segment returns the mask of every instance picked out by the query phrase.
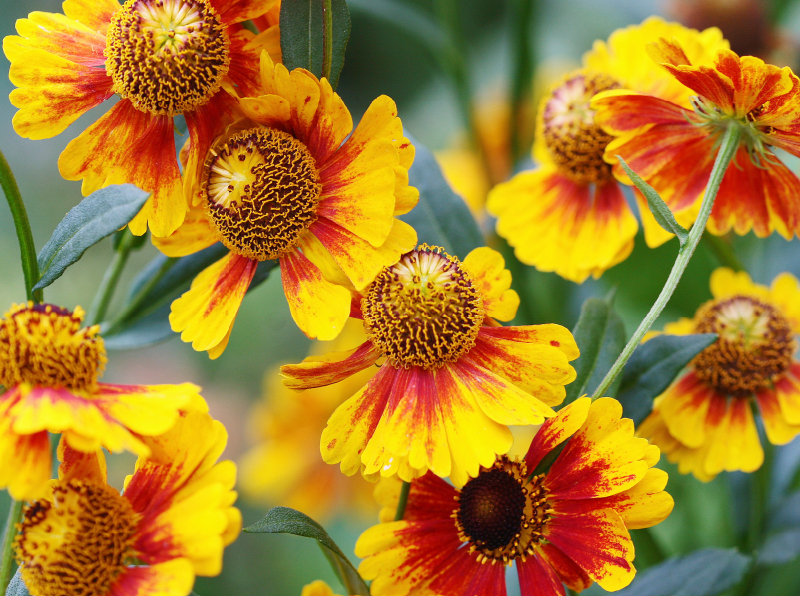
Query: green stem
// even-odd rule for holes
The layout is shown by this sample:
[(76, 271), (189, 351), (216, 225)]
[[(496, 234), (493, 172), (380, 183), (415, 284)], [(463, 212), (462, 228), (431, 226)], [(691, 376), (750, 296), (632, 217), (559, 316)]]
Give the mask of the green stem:
[(395, 521), (401, 521), (404, 516), (410, 491), (411, 483), (404, 481), (401, 490), (396, 513), (395, 517)]
[(27, 214), (16, 180), (4, 155), (0, 151), (0, 183), (10, 208), (14, 222), (20, 248), (22, 266), (27, 298), (36, 302), (42, 302), (43, 292), (40, 288), (34, 292), (33, 288), (39, 279), (39, 272), (36, 252), (30, 225)]
[(510, 123), (511, 149), (514, 162), (525, 151), (526, 147), (521, 146), (520, 132), (526, 130), (525, 121), (526, 111), (529, 107), (525, 104), (530, 101), (535, 63), (536, 40), (530, 33), (532, 21), (538, 4), (537, 0), (514, 0), (512, 14), (512, 44), (514, 49), (511, 96), (511, 116)]
[(333, 42), (333, 19), (331, 5), (333, 0), (322, 0), (323, 4), (323, 67), (322, 76), (330, 81), (331, 70), (332, 66)]
[(742, 130), (739, 126), (729, 126), (725, 133), (711, 173), (698, 217), (688, 235), (686, 243), (682, 246), (671, 272), (657, 299), (609, 371), (592, 396), (593, 399), (601, 397), (621, 371), (639, 343), (663, 310), (674, 292), (703, 234), (722, 180), (729, 165), (739, 146)]
[[(749, 485), (748, 527), (744, 544), (746, 552), (755, 556), (763, 541), (766, 512), (769, 505), (769, 489), (772, 472), (772, 466), (774, 454), (774, 446), (768, 441), (762, 441), (765, 451), (763, 465), (756, 471), (748, 475)], [(753, 593), (759, 576), (759, 568), (754, 564), (739, 586), (738, 595), (743, 596), (748, 596)]]
[(645, 559), (649, 567), (658, 564), (667, 558), (666, 554), (661, 546), (652, 534), (652, 528), (643, 528), (634, 531), (638, 545), (637, 550), (637, 556), (640, 550), (644, 550), (646, 554)]
[(22, 517), (23, 506), (23, 502), (12, 499), (5, 530), (2, 551), (0, 555), (0, 594), (4, 594), (12, 576), (13, 560), (13, 545), (16, 534), (16, 527)]
[(86, 320), (90, 326), (100, 322), (105, 318), (106, 314), (120, 277), (129, 257), (135, 238), (128, 228), (125, 228), (122, 238), (109, 266), (106, 271), (98, 289)]
[(745, 269), (735, 252), (731, 243), (723, 238), (706, 232), (703, 236), (703, 240), (711, 250), (721, 265), (728, 267), (736, 271), (744, 271)]

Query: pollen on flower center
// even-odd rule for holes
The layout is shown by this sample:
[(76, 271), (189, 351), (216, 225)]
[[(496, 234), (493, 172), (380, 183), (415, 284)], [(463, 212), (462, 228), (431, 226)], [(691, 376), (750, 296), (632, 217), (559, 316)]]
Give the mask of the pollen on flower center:
[(542, 531), (552, 511), (547, 501), (547, 495), (543, 485), (544, 474), (527, 481), (527, 468), (524, 462), (510, 460), (507, 456), (503, 456), (489, 469), (482, 468), (478, 476), (466, 483), (457, 498), (458, 506), (452, 514), (461, 540), (469, 544), (469, 552), (478, 552), (479, 561), (499, 561), (508, 564), (517, 557), (533, 554), (535, 545), (542, 541)]
[(696, 375), (717, 389), (732, 396), (745, 396), (767, 388), (791, 367), (793, 355), (797, 347), (789, 321), (774, 307), (751, 296), (738, 295), (711, 301), (703, 306), (695, 316), (697, 333), (719, 333), (719, 340), (698, 355), (693, 362)]
[(287, 133), (269, 128), (254, 128), (234, 135), (221, 147), (212, 151), (205, 165), (203, 184), (203, 192), (210, 219), (222, 235), (224, 244), (235, 253), (260, 261), (278, 258), (296, 245), (302, 235), (316, 219), (316, 210), (321, 191), (321, 186), (315, 160), (303, 143)]
[(204, 104), (218, 91), (229, 66), (230, 41), (219, 15), (207, 0), (127, 0), (121, 9), (114, 14), (107, 35), (106, 68), (114, 83), (115, 92), (131, 101), (137, 109), (155, 114), (178, 114), (192, 110)]
[(42, 596), (106, 596), (111, 593), (114, 582), (127, 566), (135, 561), (134, 540), (138, 520), (128, 501), (108, 487), (73, 480), (68, 482), (60, 481), (53, 486), (52, 500), (36, 501), (27, 507), (15, 543), (15, 553), (22, 570), (22, 576), (30, 593)]
[(552, 91), (542, 109), (543, 136), (547, 148), (556, 165), (571, 179), (579, 184), (599, 183), (611, 179), (611, 168), (603, 159), (603, 152), (613, 137), (605, 133), (594, 121), (594, 112), (589, 106), (592, 97), (602, 91), (620, 88), (619, 83), (607, 74), (579, 71), (570, 76), (560, 85)]
[(404, 255), (397, 264), (383, 269), (368, 289), (362, 304), (365, 328), (372, 342), (382, 349), (393, 365), (400, 367), (418, 366), (427, 369), (436, 369), (456, 360), (473, 347), (485, 315), (482, 298), (471, 277), (458, 260), (437, 248), (424, 245)]
[(8, 388), (24, 382), (35, 386), (60, 387), (80, 391), (93, 389), (106, 361), (106, 354), (103, 341), (98, 335), (99, 327), (82, 328), (83, 311), (78, 307), (71, 313), (65, 309), (50, 305), (29, 303), (25, 305), (14, 305), (0, 321), (0, 383)]

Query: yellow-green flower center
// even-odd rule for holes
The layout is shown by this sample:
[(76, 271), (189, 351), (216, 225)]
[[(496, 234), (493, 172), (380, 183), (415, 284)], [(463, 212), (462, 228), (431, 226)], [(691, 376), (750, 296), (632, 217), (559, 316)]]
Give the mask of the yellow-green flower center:
[(473, 347), (485, 315), (482, 298), (471, 277), (458, 260), (438, 248), (422, 245), (418, 249), (405, 254), (396, 265), (383, 269), (370, 286), (362, 303), (365, 329), (371, 341), (382, 350), (392, 364), (398, 367), (421, 367), (427, 369), (436, 369), (456, 360)]
[(116, 579), (135, 559), (134, 542), (138, 520), (128, 501), (109, 487), (94, 485), (75, 480), (69, 482), (59, 481), (53, 487), (52, 500), (36, 501), (27, 507), (15, 543), (15, 553), (22, 570), (22, 576), (30, 593), (39, 596), (108, 596)]
[(737, 295), (711, 301), (700, 308), (695, 317), (697, 333), (719, 333), (719, 340), (698, 355), (693, 362), (696, 375), (721, 392), (734, 396), (747, 396), (769, 387), (790, 368), (797, 345), (789, 322), (777, 308), (752, 296)]
[(103, 340), (98, 336), (99, 326), (82, 328), (83, 310), (77, 307), (74, 313), (52, 305), (35, 304), (31, 302), (26, 305), (15, 305), (0, 321), (0, 383), (8, 388), (23, 383), (44, 387), (63, 388), (80, 391), (92, 391), (107, 360)]
[(228, 73), (230, 42), (226, 29), (216, 11), (207, 0), (129, 0), (113, 16), (107, 35), (106, 70), (113, 80), (116, 93), (132, 102), (137, 109), (155, 114), (173, 115), (191, 111), (204, 104), (219, 90), (223, 77)]
[(321, 186), (315, 160), (304, 144), (288, 133), (269, 128), (253, 128), (236, 134), (220, 147), (212, 151), (205, 165), (203, 193), (210, 219), (222, 236), (223, 243), (232, 251), (248, 258), (261, 261), (278, 258), (296, 246), (301, 236), (317, 219), (316, 211), (321, 191)]
[(594, 112), (590, 107), (590, 102), (593, 96), (602, 91), (619, 88), (619, 84), (611, 76), (601, 73), (577, 71), (566, 78), (544, 101), (541, 112), (543, 137), (550, 156), (562, 172), (576, 183), (584, 185), (600, 183), (611, 179), (611, 168), (603, 159), (603, 152), (612, 138), (594, 123)]

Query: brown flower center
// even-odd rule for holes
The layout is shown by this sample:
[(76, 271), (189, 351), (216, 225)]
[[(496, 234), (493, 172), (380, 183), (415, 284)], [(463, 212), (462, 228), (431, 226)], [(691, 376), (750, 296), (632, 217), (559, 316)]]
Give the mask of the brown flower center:
[(62, 308), (46, 304), (35, 304), (31, 302), (26, 305), (15, 305), (0, 321), (0, 383), (8, 388), (24, 382), (32, 385), (92, 392), (107, 360), (103, 340), (97, 335), (99, 327), (82, 328), (83, 310), (77, 307), (73, 314)]
[(590, 102), (593, 96), (602, 91), (621, 87), (612, 77), (601, 73), (578, 71), (567, 78), (564, 82), (551, 92), (542, 109), (544, 142), (552, 158), (561, 171), (576, 183), (584, 185), (601, 183), (611, 179), (611, 167), (603, 159), (603, 152), (613, 137), (605, 133), (594, 121), (594, 111), (590, 109)]
[(211, 221), (221, 234), (225, 245), (237, 254), (260, 261), (278, 258), (296, 246), (301, 236), (316, 220), (316, 210), (321, 191), (321, 186), (315, 160), (304, 144), (287, 133), (269, 128), (253, 128), (234, 135), (221, 147), (212, 151), (205, 165), (203, 192)]
[(774, 307), (751, 296), (737, 295), (711, 301), (700, 308), (695, 317), (697, 333), (719, 333), (719, 340), (695, 357), (693, 363), (696, 375), (721, 392), (734, 396), (743, 397), (768, 388), (789, 369), (797, 346), (789, 321)]
[(383, 269), (369, 287), (361, 305), (367, 334), (373, 343), (380, 348), (392, 364), (398, 367), (421, 367), (427, 369), (436, 369), (456, 360), (473, 347), (485, 315), (482, 298), (471, 277), (458, 259), (447, 254), (439, 248), (422, 245), (418, 249), (405, 254), (396, 265)]
[(223, 77), (228, 73), (230, 41), (226, 29), (219, 16), (208, 0), (129, 0), (113, 16), (107, 35), (106, 70), (113, 80), (116, 93), (132, 102), (137, 109), (155, 114), (173, 115), (191, 111), (204, 104), (219, 90)]
[(134, 542), (138, 519), (128, 502), (108, 486), (98, 486), (75, 480), (67, 482), (60, 481), (54, 485), (52, 500), (36, 501), (27, 507), (15, 544), (16, 557), (22, 569), (22, 576), (30, 593), (40, 596), (108, 596), (117, 577), (135, 560)]

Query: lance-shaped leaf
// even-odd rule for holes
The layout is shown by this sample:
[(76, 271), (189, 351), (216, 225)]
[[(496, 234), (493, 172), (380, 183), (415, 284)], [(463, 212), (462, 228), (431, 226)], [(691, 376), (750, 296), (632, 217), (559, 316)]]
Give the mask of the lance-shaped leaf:
[(17, 568), (16, 572), (10, 581), (6, 589), (5, 596), (31, 596), (21, 576), (21, 569)]
[(242, 531), (249, 533), (286, 533), (315, 539), (330, 563), (333, 569), (350, 595), (369, 596), (369, 590), (360, 575), (352, 564), (326, 532), (322, 526), (306, 515), (293, 509), (285, 507), (273, 507), (263, 519)]
[(71, 209), (58, 225), (50, 239), (41, 250), (37, 259), (40, 272), (40, 278), (34, 289), (41, 289), (47, 287), (60, 277), (67, 268), (79, 260), (88, 248), (127, 225), (143, 206), (149, 195), (132, 184), (107, 186), (84, 198), (78, 205)]
[[(573, 364), (577, 374), (576, 379), (566, 387), (565, 406), (584, 394), (591, 394), (598, 386), (625, 346), (625, 332), (622, 320), (614, 310), (611, 300), (603, 300), (589, 297), (582, 306), (580, 317), (572, 333), (580, 350), (580, 356)], [(618, 376), (606, 392), (606, 396), (614, 396), (620, 380)]]
[(657, 222), (662, 228), (678, 237), (680, 245), (683, 246), (687, 239), (688, 231), (676, 221), (674, 216), (670, 209), (667, 205), (654, 189), (629, 167), (622, 157), (616, 156), (628, 176), (636, 187), (646, 199), (650, 210)]
[(442, 247), (448, 252), (463, 259), (473, 249), (485, 245), (485, 241), (474, 217), (463, 199), (455, 193), (445, 179), (438, 163), (431, 152), (407, 133), (405, 134), (414, 145), (416, 150), (414, 163), (409, 171), (409, 184), (419, 189), (420, 197), (418, 205), (409, 213), (399, 218), (416, 228), (419, 242)]
[(770, 536), (766, 539), (758, 554), (758, 565), (775, 565), (787, 563), (799, 557), (800, 557), (800, 527), (795, 527)]
[(672, 558), (656, 566), (650, 568), (638, 574), (629, 587), (614, 593), (618, 596), (716, 596), (738, 584), (752, 564), (752, 559), (734, 549), (709, 548), (700, 550), (683, 557)]
[(667, 389), (683, 368), (698, 354), (717, 340), (717, 334), (707, 333), (680, 336), (672, 335), (659, 335), (638, 346), (625, 366), (622, 375), (622, 380), (617, 397), (623, 407), (624, 416), (632, 419), (637, 426), (652, 412), (653, 400)]

